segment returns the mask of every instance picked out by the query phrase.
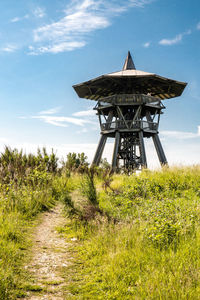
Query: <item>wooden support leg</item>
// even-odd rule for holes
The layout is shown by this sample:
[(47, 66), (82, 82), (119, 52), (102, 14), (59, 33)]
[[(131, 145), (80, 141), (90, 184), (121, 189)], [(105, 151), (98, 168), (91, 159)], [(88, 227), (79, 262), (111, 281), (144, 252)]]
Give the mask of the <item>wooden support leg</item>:
[(140, 147), (139, 145), (140, 150), (141, 164), (142, 168), (147, 168), (147, 164), (146, 155), (144, 141), (143, 137), (143, 133), (141, 130), (139, 133), (139, 141)]
[(113, 154), (112, 163), (112, 171), (115, 172), (117, 168), (117, 156), (119, 147), (120, 137), (120, 133), (118, 132), (116, 132), (115, 137), (115, 141)]
[[(102, 135), (99, 142), (94, 158), (92, 164), (92, 166), (96, 165), (97, 166), (99, 165), (101, 160), (104, 148), (106, 143), (107, 137), (106, 135), (102, 134)], [(110, 128), (113, 117), (113, 111), (110, 111), (108, 115), (108, 117), (106, 121), (106, 127), (104, 128), (108, 129)], [(100, 122), (100, 127), (101, 125), (101, 120)]]
[(153, 140), (157, 153), (159, 160), (161, 164), (162, 165), (166, 165), (168, 164), (167, 161), (164, 151), (162, 147), (162, 145), (159, 138), (158, 134), (154, 134), (156, 135), (153, 135)]
[(102, 135), (99, 142), (94, 158), (92, 163), (92, 167), (94, 165), (98, 166), (101, 160), (101, 159), (105, 145), (106, 144), (107, 136), (103, 135)]

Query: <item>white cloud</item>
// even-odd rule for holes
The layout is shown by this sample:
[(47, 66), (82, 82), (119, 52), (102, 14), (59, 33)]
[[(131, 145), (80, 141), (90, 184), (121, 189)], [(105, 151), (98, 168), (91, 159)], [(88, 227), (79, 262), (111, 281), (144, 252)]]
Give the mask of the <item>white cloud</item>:
[(14, 51), (18, 50), (18, 47), (15, 45), (9, 44), (0, 49), (2, 52), (6, 52), (11, 53), (16, 52)]
[(61, 127), (67, 127), (69, 123), (75, 125), (79, 126), (83, 126), (86, 124), (97, 124), (93, 122), (92, 121), (78, 118), (69, 117), (57, 116), (41, 115), (39, 116), (33, 116), (30, 118), (34, 119), (38, 119), (45, 122), (46, 123)]
[[(57, 113), (61, 110), (61, 107), (56, 107), (44, 111), (40, 111), (37, 115), (28, 117), (24, 116), (20, 117), (20, 119), (37, 119), (44, 122), (55, 126), (62, 127), (68, 127), (69, 124), (77, 125), (82, 127), (81, 132), (83, 133), (87, 132), (87, 128), (84, 127), (89, 124), (91, 126), (92, 124), (92, 129), (95, 130), (97, 129), (97, 121), (91, 120), (89, 117), (94, 116), (95, 112), (92, 110), (82, 111), (72, 114), (73, 117), (59, 116), (53, 115)], [(88, 118), (78, 118), (80, 117), (86, 117)]]
[(200, 21), (197, 25), (197, 30), (200, 30)]
[(180, 139), (180, 140), (196, 138), (200, 138), (200, 126), (198, 126), (198, 128), (197, 133), (190, 132), (176, 131), (162, 131), (160, 132), (161, 136), (167, 137), (169, 138)]
[(20, 18), (18, 17), (16, 17), (12, 19), (11, 20), (10, 22), (14, 23), (20, 21)]
[(162, 45), (171, 45), (176, 44), (182, 40), (183, 35), (181, 34), (177, 35), (175, 38), (171, 39), (163, 39), (159, 41), (159, 44)]
[[(36, 7), (31, 13), (31, 15), (32, 15), (36, 17), (37, 18), (42, 18), (46, 15), (45, 10), (45, 9), (40, 7)], [(30, 18), (30, 15), (28, 14), (25, 15), (21, 17), (15, 17), (10, 20), (11, 23), (16, 23)]]
[(49, 115), (57, 113), (61, 110), (61, 107), (57, 107), (43, 111), (39, 112), (40, 115), (47, 115), (45, 114)]
[(49, 52), (53, 53), (57, 53), (75, 49), (82, 47), (86, 44), (83, 40), (83, 35), (93, 31), (97, 29), (104, 28), (109, 26), (109, 22), (107, 18), (103, 16), (97, 14), (96, 11), (91, 8), (89, 3), (87, 7), (84, 3), (89, 1), (83, 1), (82, 5), (78, 8), (74, 7), (74, 13), (71, 12), (59, 21), (39, 28), (34, 32), (34, 38), (35, 42), (47, 42), (46, 46), (39, 47), (38, 50), (41, 53)]
[(15, 23), (21, 21), (25, 19), (28, 19), (29, 17), (29, 15), (27, 14), (22, 17), (15, 17), (9, 21), (12, 23)]
[(89, 110), (76, 112), (77, 113), (73, 113), (73, 116), (78, 117), (91, 117), (92, 115), (92, 117), (96, 115), (96, 111), (92, 109)]
[(28, 54), (31, 55), (36, 55), (46, 53), (51, 53), (55, 54), (67, 51), (71, 51), (77, 48), (81, 48), (85, 46), (85, 43), (83, 42), (77, 42), (73, 41), (75, 42), (66, 42), (55, 45), (49, 46), (45, 46), (37, 48), (35, 48), (31, 46), (29, 46), (29, 49), (32, 51)]
[(182, 41), (183, 37), (186, 35), (190, 35), (192, 32), (193, 31), (189, 30), (183, 33), (181, 33), (175, 36), (174, 38), (170, 39), (163, 39), (159, 41), (159, 43), (160, 45), (169, 46), (176, 44)]
[(129, 0), (130, 6), (137, 7), (144, 7), (145, 5), (150, 3), (154, 1), (155, 0)]
[(149, 47), (151, 43), (149, 42), (147, 42), (143, 44), (143, 47), (148, 48)]
[(40, 7), (36, 7), (33, 11), (34, 16), (37, 18), (42, 18), (46, 15), (45, 10), (45, 9)]
[(83, 134), (89, 132), (89, 130), (88, 129), (84, 127), (85, 128), (83, 128), (80, 130), (76, 131), (77, 134)]
[(71, 1), (64, 12), (66, 15), (57, 21), (40, 27), (34, 30), (34, 41), (37, 45), (31, 50), (31, 54), (58, 53), (66, 51), (71, 51), (77, 48), (81, 48), (87, 44), (88, 35), (96, 30), (105, 28), (111, 25), (112, 18), (126, 11), (132, 7), (139, 7), (143, 8), (144, 6), (153, 1), (147, 0), (122, 0), (118, 2), (114, 0), (71, 0)]

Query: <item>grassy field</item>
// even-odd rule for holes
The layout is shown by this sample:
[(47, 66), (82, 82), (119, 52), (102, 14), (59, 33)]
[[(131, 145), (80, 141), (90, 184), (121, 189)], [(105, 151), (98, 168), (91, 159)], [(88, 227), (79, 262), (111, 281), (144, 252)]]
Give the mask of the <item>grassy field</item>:
[[(49, 209), (59, 201), (64, 202), (67, 225), (60, 227), (59, 231), (66, 236), (66, 242), (70, 243), (72, 262), (63, 274), (71, 294), (70, 299), (200, 299), (200, 280), (199, 276), (200, 256), (200, 167), (168, 168), (157, 171), (144, 170), (140, 174), (128, 176), (124, 175), (115, 175), (111, 176), (104, 170), (88, 170), (86, 165), (80, 167), (79, 160), (85, 161), (85, 158), (69, 156), (71, 164), (60, 169), (57, 164), (57, 159), (54, 154), (48, 155), (44, 149), (36, 155), (24, 155), (20, 152), (6, 148), (0, 159), (0, 299), (15, 299), (26, 294), (27, 284), (23, 267), (26, 256), (31, 246), (30, 238), (33, 224), (39, 213)], [(78, 165), (78, 172), (74, 172), (72, 160)]]
[(103, 179), (95, 178), (96, 192), (92, 194), (96, 200), (91, 201), (91, 193), (87, 193), (91, 185), (91, 181), (88, 176), (72, 178), (76, 192), (72, 192), (72, 201), (74, 206), (78, 208), (78, 212), (72, 216), (70, 207), (71, 220), (63, 230), (70, 241), (76, 237), (77, 241), (73, 242), (71, 250), (74, 256), (74, 263), (67, 273), (73, 275), (69, 288), (75, 299), (200, 299), (200, 283), (199, 279), (200, 249), (200, 167), (196, 166), (189, 168), (175, 168), (152, 172), (145, 169), (141, 174), (132, 176), (118, 175), (113, 176), (112, 180), (104, 175)]

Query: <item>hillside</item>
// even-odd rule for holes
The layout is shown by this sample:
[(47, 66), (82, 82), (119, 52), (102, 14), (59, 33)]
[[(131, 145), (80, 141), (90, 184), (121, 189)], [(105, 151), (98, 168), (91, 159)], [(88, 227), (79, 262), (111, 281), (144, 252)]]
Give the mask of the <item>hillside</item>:
[[(145, 170), (139, 174), (127, 175), (110, 175), (105, 169), (89, 170), (86, 165), (73, 170), (66, 163), (62, 168), (58, 168), (56, 156), (52, 153), (49, 157), (44, 151), (39, 151), (37, 156), (27, 156), (7, 148), (0, 158), (0, 195), (1, 199), (0, 236), (0, 299), (14, 299), (22, 297), (29, 299), (41, 299), (45, 294), (51, 299), (198, 299), (200, 291), (199, 276), (200, 250), (200, 167), (168, 168), (157, 171)], [(41, 273), (46, 270), (47, 275), (46, 280)], [(52, 273), (54, 278), (49, 279)], [(57, 208), (64, 206), (62, 210)], [(38, 251), (39, 255), (35, 256)]]

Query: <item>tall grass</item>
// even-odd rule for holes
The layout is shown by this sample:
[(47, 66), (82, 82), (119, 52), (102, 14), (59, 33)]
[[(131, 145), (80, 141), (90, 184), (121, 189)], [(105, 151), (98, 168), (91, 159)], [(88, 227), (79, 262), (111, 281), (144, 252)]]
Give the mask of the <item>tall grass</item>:
[(199, 299), (200, 291), (199, 271), (200, 257), (200, 166), (188, 168), (172, 168), (154, 172), (146, 170), (138, 175), (127, 176), (123, 175), (115, 175), (109, 184), (111, 188), (101, 189), (98, 180), (98, 202), (101, 210), (113, 217), (109, 220), (100, 216), (94, 220), (90, 220), (86, 223), (70, 223), (65, 229), (67, 235), (77, 237), (79, 242), (76, 246), (77, 253), (75, 259), (79, 261), (71, 267), (74, 273), (73, 281), (70, 285), (71, 292), (75, 299)]

